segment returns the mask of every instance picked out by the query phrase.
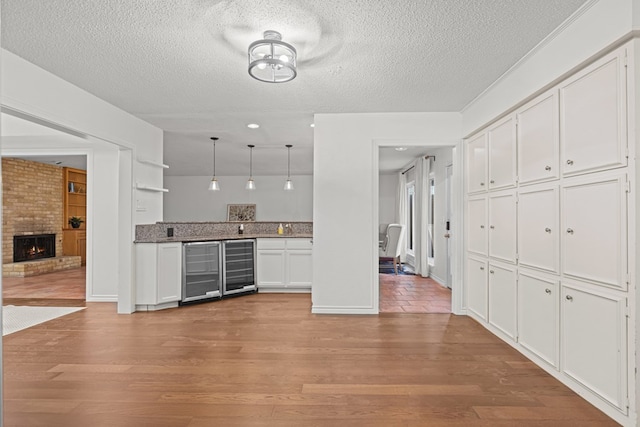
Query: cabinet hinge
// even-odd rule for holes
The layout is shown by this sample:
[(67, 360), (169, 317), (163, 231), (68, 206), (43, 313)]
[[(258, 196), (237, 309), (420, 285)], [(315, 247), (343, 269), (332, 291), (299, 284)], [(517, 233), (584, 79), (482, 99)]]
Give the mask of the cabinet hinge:
[(627, 181), (626, 184), (625, 192), (628, 193), (632, 192), (631, 191), (630, 185), (630, 181)]
[(623, 58), (623, 62), (625, 69), (628, 65), (627, 52), (625, 50), (625, 54)]

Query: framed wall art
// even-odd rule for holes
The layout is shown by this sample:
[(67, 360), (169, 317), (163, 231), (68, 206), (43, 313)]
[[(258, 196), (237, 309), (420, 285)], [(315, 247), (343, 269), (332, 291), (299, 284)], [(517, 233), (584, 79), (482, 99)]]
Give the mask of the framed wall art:
[(256, 220), (256, 204), (228, 204), (228, 210), (227, 221), (232, 222), (250, 222)]

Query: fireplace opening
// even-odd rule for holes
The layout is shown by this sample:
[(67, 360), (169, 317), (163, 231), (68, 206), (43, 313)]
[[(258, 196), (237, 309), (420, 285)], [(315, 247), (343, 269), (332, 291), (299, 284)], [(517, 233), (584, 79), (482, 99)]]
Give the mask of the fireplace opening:
[(14, 236), (13, 240), (14, 254), (13, 258), (14, 262), (26, 261), (44, 258), (55, 257), (55, 234), (42, 234), (40, 235), (26, 235)]

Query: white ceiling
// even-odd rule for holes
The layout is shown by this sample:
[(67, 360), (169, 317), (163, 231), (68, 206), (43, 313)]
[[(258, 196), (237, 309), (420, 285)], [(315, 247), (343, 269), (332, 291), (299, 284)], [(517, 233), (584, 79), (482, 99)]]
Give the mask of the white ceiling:
[[(247, 175), (249, 155), (247, 144), (254, 144), (254, 175), (286, 173), (286, 144), (292, 144), (291, 158), (292, 174), (307, 174), (312, 172), (313, 113), (460, 111), (588, 0), (351, 0), (100, 0), (1, 0), (1, 46), (111, 103), (165, 130), (165, 163), (170, 164), (167, 175), (211, 175), (212, 151), (210, 136), (220, 136), (217, 152), (217, 175)], [(288, 83), (272, 84), (255, 81), (247, 73), (247, 46), (268, 29), (278, 30), (298, 51), (298, 78)], [(247, 129), (247, 123), (260, 123), (259, 130)]]

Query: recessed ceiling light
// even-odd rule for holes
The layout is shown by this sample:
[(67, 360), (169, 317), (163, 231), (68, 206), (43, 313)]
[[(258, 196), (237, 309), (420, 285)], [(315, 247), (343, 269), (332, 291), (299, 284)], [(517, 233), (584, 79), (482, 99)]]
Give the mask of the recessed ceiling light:
[(407, 149), (407, 147), (396, 147), (395, 150), (398, 151), (406, 151)]
[(247, 125), (247, 127), (252, 129), (256, 129), (260, 127), (259, 124), (253, 123), (251, 123)]
[(310, 125), (311, 128), (314, 128), (315, 126), (314, 122), (313, 124), (312, 122)]

